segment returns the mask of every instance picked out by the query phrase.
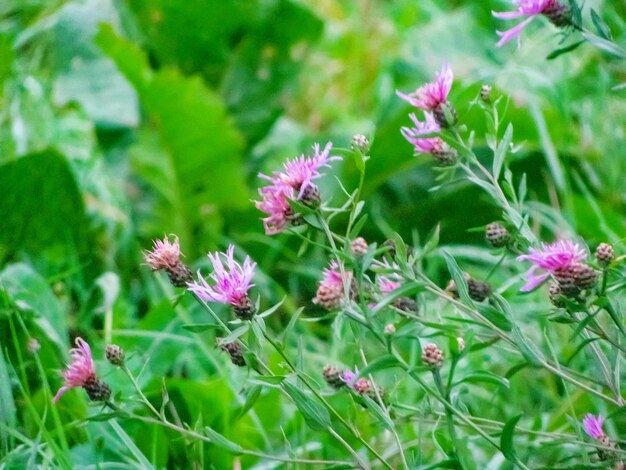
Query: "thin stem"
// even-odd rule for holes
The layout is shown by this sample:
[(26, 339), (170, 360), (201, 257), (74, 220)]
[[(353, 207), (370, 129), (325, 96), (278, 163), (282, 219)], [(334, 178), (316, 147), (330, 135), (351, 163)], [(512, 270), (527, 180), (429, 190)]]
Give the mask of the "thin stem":
[(128, 376), (132, 383), (136, 391), (145, 405), (150, 409), (150, 411), (158, 417), (160, 417), (160, 414), (147, 398), (141, 389), (139, 385), (131, 371), (130, 371), (126, 365), (122, 365), (124, 366), (120, 366), (121, 370)]

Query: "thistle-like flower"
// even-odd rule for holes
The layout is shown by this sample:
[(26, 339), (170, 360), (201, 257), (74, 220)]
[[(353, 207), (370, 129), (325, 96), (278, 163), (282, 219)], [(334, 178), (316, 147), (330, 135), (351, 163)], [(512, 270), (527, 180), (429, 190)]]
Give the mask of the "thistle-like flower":
[(298, 201), (307, 206), (315, 208), (320, 204), (319, 190), (312, 181), (322, 176), (321, 167), (330, 167), (329, 162), (342, 158), (329, 155), (333, 144), (329, 142), (322, 151), (318, 143), (313, 146), (314, 154), (311, 158), (303, 155), (298, 158), (283, 163), (283, 171), (275, 171), (271, 177), (264, 174), (258, 176), (267, 180), (272, 184), (258, 189), (263, 200), (255, 202), (257, 208), (270, 215), (263, 220), (267, 236), (279, 233), (288, 225), (296, 222), (298, 218), (289, 204), (290, 200)]
[(323, 270), (324, 277), (319, 283), (316, 295), (313, 299), (313, 303), (318, 304), (327, 309), (331, 310), (339, 306), (343, 298), (344, 290), (344, 281), (351, 284), (352, 280), (352, 273), (348, 271), (343, 273), (340, 271), (339, 266), (336, 261), (332, 261), (329, 267)]
[(436, 133), (440, 131), (440, 127), (435, 120), (431, 112), (424, 113), (425, 119), (424, 123), (419, 120), (413, 112), (409, 116), (416, 127), (401, 127), (401, 133), (405, 139), (414, 146), (416, 154), (423, 153), (431, 154), (440, 152), (444, 149), (445, 143), (438, 137), (422, 137), (425, 135)]
[(538, 16), (543, 15), (547, 17), (552, 23), (559, 27), (568, 26), (571, 22), (571, 17), (569, 9), (566, 5), (562, 5), (556, 0), (512, 0), (513, 3), (518, 6), (517, 10), (509, 12), (496, 12), (492, 11), (492, 15), (497, 18), (507, 20), (527, 17), (514, 27), (504, 32), (496, 31), (500, 37), (500, 41), (496, 45), (500, 47), (516, 37), (518, 41), (518, 48), (521, 43), (521, 33), (524, 28)]
[[(400, 275), (396, 273), (392, 273), (385, 275), (377, 275), (376, 280), (379, 288), (382, 293), (389, 293), (401, 287), (402, 283), (401, 282), (402, 279)], [(399, 269), (398, 265), (394, 262), (391, 264), (385, 259), (383, 263), (387, 269), (392, 270), (397, 270)]]
[[(226, 253), (216, 252), (207, 254), (213, 266), (213, 272), (209, 277), (215, 282), (213, 286), (209, 285), (198, 271), (199, 282), (188, 283), (188, 289), (204, 301), (227, 303), (233, 306), (236, 316), (241, 319), (250, 319), (256, 314), (254, 305), (247, 294), (252, 286), (251, 282), (255, 272), (256, 264), (247, 255), (242, 266), (234, 258), (234, 245), (229, 245)], [(222, 257), (225, 261), (225, 266), (222, 261)]]
[(81, 387), (85, 389), (89, 397), (93, 401), (106, 401), (110, 397), (111, 391), (107, 384), (101, 380), (96, 376), (95, 369), (90, 347), (82, 338), (76, 338), (75, 342), (77, 347), (70, 350), (72, 361), (68, 366), (67, 370), (62, 373), (64, 379), (64, 383), (52, 400), (55, 404), (65, 392), (72, 388)]
[(605, 440), (605, 435), (602, 428), (604, 420), (604, 418), (601, 414), (597, 417), (590, 413), (588, 413), (584, 418), (582, 422), (585, 432), (591, 437), (595, 439), (601, 440)]
[(144, 251), (144, 258), (145, 262), (153, 271), (162, 270), (166, 271), (172, 284), (176, 287), (185, 287), (186, 283), (192, 280), (192, 275), (190, 270), (181, 260), (181, 256), (185, 256), (181, 252), (178, 237), (175, 237), (172, 244), (167, 237), (162, 240), (155, 240), (153, 246), (153, 251)]
[[(554, 275), (557, 271), (566, 269), (579, 262), (585, 259), (586, 253), (584, 249), (577, 244), (568, 240), (555, 242), (551, 244), (542, 244), (540, 249), (530, 248), (529, 253), (518, 257), (517, 261), (530, 261), (533, 265), (528, 271), (526, 275), (526, 284), (519, 290), (526, 292), (533, 290), (547, 279), (550, 275)], [(536, 274), (537, 269), (545, 271), (544, 273)]]

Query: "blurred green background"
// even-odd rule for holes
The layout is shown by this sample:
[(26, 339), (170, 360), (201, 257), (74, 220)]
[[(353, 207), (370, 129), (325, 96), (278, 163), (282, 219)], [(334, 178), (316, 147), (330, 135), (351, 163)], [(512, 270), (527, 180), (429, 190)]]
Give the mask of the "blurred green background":
[[(0, 5), (0, 191), (0, 287), (3, 291), (0, 336), (4, 352), (12, 357), (30, 335), (9, 319), (16, 309), (23, 313), (27, 329), (41, 342), (43, 365), (54, 389), (59, 383), (55, 370), (62, 367), (70, 337), (111, 338), (151, 361), (144, 381), (158, 396), (161, 377), (168, 375), (170, 392), (189, 404), (188, 416), (226, 422), (237, 402), (221, 376), (183, 347), (199, 340), (179, 326), (202, 315), (189, 305), (191, 318), (175, 318), (167, 298), (169, 287), (142, 264), (142, 250), (150, 247), (152, 238), (178, 234), (187, 260), (194, 268), (206, 267), (205, 253), (233, 242), (259, 262), (258, 290), (268, 304), (288, 293), (287, 307), (274, 322), (287, 323), (289, 307), (305, 305), (305, 316), (320, 314), (310, 302), (324, 259), (315, 249), (299, 257), (300, 241), (285, 235), (266, 237), (253, 200), (261, 183), (256, 174), (272, 172), (285, 160), (310, 151), (312, 143), (332, 141), (336, 147), (348, 147), (353, 134), (364, 133), (373, 143), (364, 186), (370, 218), (362, 236), (380, 243), (395, 230), (408, 240), (423, 239), (440, 223), (441, 241), (477, 262), (489, 256), (479, 232), (468, 231), (500, 218), (499, 210), (478, 189), (458, 180), (435, 190), (437, 173), (428, 157), (412, 157), (412, 147), (400, 136), (399, 127), (409, 124), (407, 104), (394, 95), (397, 89), (409, 92), (432, 77), (448, 61), (456, 75), (451, 97), (463, 123), (476, 132), (477, 155), (488, 157), (482, 114), (470, 104), (484, 83), (493, 85), (495, 95), (510, 95), (507, 116), (515, 124), (515, 142), (524, 144), (509, 163), (516, 174), (527, 173), (529, 194), (548, 239), (573, 229), (592, 245), (625, 236), (626, 112), (625, 63), (585, 45), (552, 61), (545, 60), (562, 39), (551, 24), (539, 19), (525, 30), (520, 50), (513, 43), (497, 50), (495, 29), (508, 27), (491, 17), (491, 10), (511, 10), (506, 1), (410, 0), (126, 0), (1, 0)], [(622, 0), (585, 2), (603, 15), (616, 41), (624, 44), (626, 5)], [(348, 159), (331, 171), (350, 189), (355, 186), (356, 170)], [(38, 424), (28, 414), (4, 409), (7, 424), (18, 420), (31, 437)], [(93, 443), (74, 449), (74, 463), (94, 452), (116, 453), (114, 447)], [(84, 404), (77, 394), (58, 407), (70, 417), (84, 416)], [(324, 200), (337, 201), (338, 186), (331, 175), (321, 184)], [(29, 375), (34, 401), (44, 408), (40, 379)], [(165, 466), (168, 451), (154, 447), (155, 461)], [(203, 394), (206, 404), (183, 398)], [(278, 394), (265, 396), (268, 411)], [(322, 327), (316, 334), (322, 339), (328, 332)], [(75, 431), (73, 443), (85, 440)]]

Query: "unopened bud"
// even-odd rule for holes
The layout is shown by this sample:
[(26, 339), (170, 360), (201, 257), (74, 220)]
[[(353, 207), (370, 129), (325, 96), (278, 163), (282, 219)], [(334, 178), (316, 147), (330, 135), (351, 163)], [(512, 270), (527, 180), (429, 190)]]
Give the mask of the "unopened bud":
[(570, 9), (568, 5), (561, 4), (557, 1), (553, 1), (553, 8), (543, 11), (543, 15), (547, 17), (554, 25), (561, 28), (566, 27), (572, 25), (572, 14)]
[(465, 342), (463, 338), (461, 337), (457, 337), (457, 347), (459, 352), (462, 352), (465, 348)]
[(363, 237), (356, 237), (351, 243), (351, 249), (352, 253), (358, 256), (358, 255), (362, 255), (366, 254), (368, 249), (368, 245), (366, 241)]
[(430, 153), (437, 161), (441, 166), (453, 166), (458, 160), (459, 155), (457, 151), (453, 148), (446, 145), (443, 145), (440, 149), (434, 150)]
[(551, 302), (555, 307), (560, 308), (564, 307), (565, 304), (560, 296), (564, 295), (558, 282), (552, 282), (549, 287), (549, 298)]
[(439, 104), (433, 111), (433, 115), (438, 125), (442, 128), (451, 128), (456, 124), (457, 120), (457, 113), (453, 106), (447, 101)]
[(342, 380), (343, 375), (343, 371), (331, 365), (327, 364), (323, 370), (323, 376), (325, 381), (331, 386), (336, 389), (341, 388), (346, 385), (346, 381)]
[(303, 192), (299, 200), (302, 204), (312, 209), (316, 209), (320, 206), (321, 200), (320, 193), (318, 187), (310, 183)]
[(597, 276), (594, 270), (590, 267), (582, 263), (573, 263), (572, 265), (559, 269), (554, 272), (554, 276), (557, 281), (562, 294), (566, 296), (573, 297), (577, 296), (582, 290), (586, 290), (592, 288), (595, 284)]
[(230, 343), (222, 343), (221, 338), (217, 340), (218, 347), (223, 351), (229, 354), (232, 363), (237, 366), (242, 367), (246, 365), (246, 362), (243, 353), (241, 345), (238, 341), (234, 341)]
[(384, 328), (384, 333), (387, 335), (391, 335), (395, 333), (396, 332), (396, 328), (394, 324), (390, 323), (388, 324), (386, 324)]
[(487, 225), (485, 234), (487, 240), (492, 247), (497, 248), (503, 247), (507, 245), (510, 239), (510, 234), (508, 230), (502, 225), (496, 222)]
[(106, 358), (111, 364), (119, 366), (123, 366), (125, 358), (125, 353), (123, 349), (117, 345), (111, 344), (106, 346), (105, 352)]
[(491, 92), (492, 88), (489, 84), (485, 84), (481, 86), (480, 94), (480, 98), (482, 102), (489, 103), (491, 100)]
[(598, 263), (603, 266), (608, 266), (614, 257), (614, 251), (613, 247), (609, 244), (605, 243), (601, 243), (596, 249), (595, 253), (595, 257)]
[[(466, 281), (468, 290), (469, 297), (473, 300), (479, 302), (483, 301), (492, 295), (492, 290), (490, 283), (479, 281), (474, 279), (466, 273), (463, 274)], [(458, 289), (454, 280), (450, 280), (445, 290), (449, 295), (455, 299), (460, 299)]]
[(370, 143), (367, 137), (361, 134), (357, 134), (353, 136), (351, 146), (352, 150), (358, 151), (365, 156), (369, 151)]
[(439, 347), (435, 344), (430, 344), (424, 347), (422, 356), (422, 360), (425, 365), (431, 368), (439, 368), (443, 363), (444, 358), (443, 353)]

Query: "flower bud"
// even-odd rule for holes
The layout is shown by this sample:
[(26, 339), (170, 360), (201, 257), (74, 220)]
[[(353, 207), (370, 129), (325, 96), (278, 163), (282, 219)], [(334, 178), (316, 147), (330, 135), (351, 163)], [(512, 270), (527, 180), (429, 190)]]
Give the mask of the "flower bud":
[(457, 162), (459, 155), (457, 151), (453, 148), (446, 145), (444, 145), (439, 149), (434, 150), (430, 153), (437, 161), (441, 166), (453, 166)]
[(596, 249), (595, 253), (595, 257), (598, 263), (603, 266), (608, 266), (614, 257), (614, 251), (613, 247), (609, 244), (605, 243), (600, 243)]
[(321, 198), (319, 190), (317, 186), (310, 184), (303, 192), (299, 200), (302, 204), (312, 209), (316, 209), (320, 206)]
[(457, 120), (457, 113), (454, 107), (446, 100), (445, 102), (439, 103), (433, 111), (433, 115), (438, 125), (442, 128), (451, 128), (456, 124)]
[(437, 345), (433, 343), (428, 345), (424, 347), (422, 356), (422, 360), (425, 365), (429, 367), (434, 369), (439, 368), (443, 364), (444, 358), (443, 353)]
[(572, 25), (572, 14), (570, 9), (568, 5), (561, 4), (557, 1), (554, 2), (554, 7), (548, 10), (544, 10), (543, 13), (554, 25), (560, 28), (566, 27)]
[(105, 350), (106, 359), (112, 364), (119, 366), (123, 366), (125, 358), (125, 353), (123, 349), (117, 345), (113, 344), (108, 344)]
[[(463, 274), (466, 281), (468, 290), (469, 297), (473, 300), (479, 302), (483, 301), (491, 295), (492, 291), (491, 285), (489, 283), (480, 281), (474, 279), (466, 273)], [(459, 299), (459, 294), (458, 289), (454, 280), (450, 280), (445, 289), (452, 298)]]
[(248, 296), (244, 296), (237, 305), (233, 305), (233, 310), (236, 317), (241, 320), (251, 320), (256, 313), (256, 307), (252, 301)]
[(234, 341), (230, 343), (223, 343), (219, 337), (217, 340), (218, 347), (223, 351), (229, 354), (232, 363), (237, 366), (242, 367), (246, 365), (246, 362), (243, 353), (241, 345), (238, 341)]
[(563, 294), (570, 297), (574, 297), (580, 293), (580, 291), (592, 288), (596, 282), (597, 276), (594, 270), (585, 264), (581, 263), (574, 263), (566, 267), (555, 270), (554, 276), (558, 283), (560, 289)]
[(323, 375), (325, 382), (334, 388), (337, 389), (341, 388), (346, 385), (346, 381), (342, 380), (343, 375), (343, 371), (331, 365), (327, 364), (323, 370)]
[(491, 92), (492, 88), (489, 84), (485, 84), (481, 86), (480, 95), (480, 99), (485, 103), (490, 103), (491, 101)]
[(386, 324), (384, 328), (384, 333), (387, 335), (391, 335), (395, 333), (396, 332), (396, 328), (394, 324), (392, 323), (388, 323), (390, 324)]
[(549, 288), (549, 297), (550, 301), (555, 307), (560, 308), (564, 308), (565, 304), (559, 296), (564, 295), (562, 290), (558, 282), (551, 282)]
[(370, 143), (367, 137), (361, 134), (357, 134), (353, 136), (351, 146), (352, 150), (358, 151), (365, 156), (369, 151)]
[(356, 237), (351, 243), (351, 250), (353, 254), (358, 256), (366, 254), (368, 249), (368, 245), (366, 241), (363, 237)]
[(457, 337), (457, 343), (458, 351), (461, 352), (465, 349), (465, 342), (463, 338), (461, 337)]
[(497, 248), (503, 247), (507, 245), (510, 239), (510, 234), (508, 230), (502, 225), (496, 222), (487, 225), (485, 234), (487, 240), (492, 247)]
[(409, 313), (417, 313), (418, 309), (418, 305), (416, 301), (409, 297), (401, 297), (392, 302), (392, 306), (402, 311)]

